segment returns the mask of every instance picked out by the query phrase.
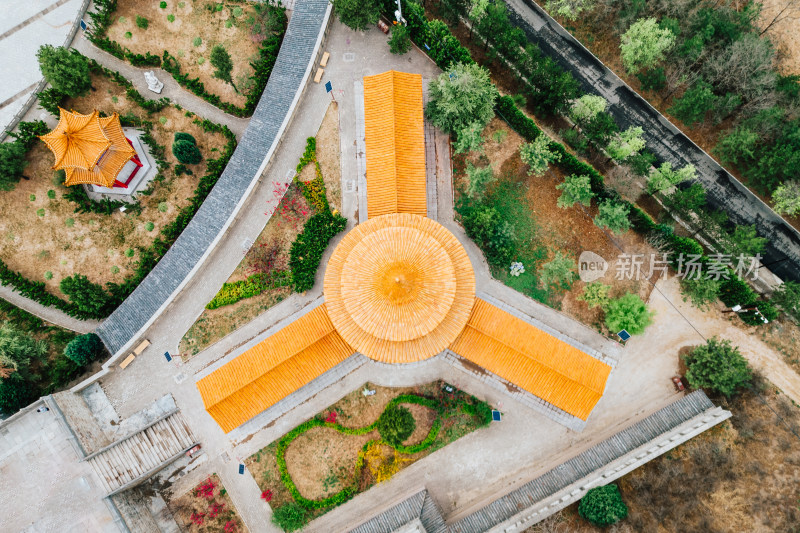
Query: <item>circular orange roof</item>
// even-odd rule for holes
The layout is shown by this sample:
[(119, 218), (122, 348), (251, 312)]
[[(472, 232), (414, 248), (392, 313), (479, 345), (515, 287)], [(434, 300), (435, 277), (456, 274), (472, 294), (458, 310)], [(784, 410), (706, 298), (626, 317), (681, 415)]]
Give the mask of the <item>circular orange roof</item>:
[(475, 292), (474, 272), (466, 252), (452, 233), (432, 219), (412, 214), (395, 213), (377, 217), (357, 226), (346, 235), (335, 249), (326, 270), (324, 285), (327, 309), (333, 325), (348, 344), (361, 353), (375, 360), (390, 363), (405, 363), (425, 359), (439, 353), (452, 343), (464, 328), (474, 304)]

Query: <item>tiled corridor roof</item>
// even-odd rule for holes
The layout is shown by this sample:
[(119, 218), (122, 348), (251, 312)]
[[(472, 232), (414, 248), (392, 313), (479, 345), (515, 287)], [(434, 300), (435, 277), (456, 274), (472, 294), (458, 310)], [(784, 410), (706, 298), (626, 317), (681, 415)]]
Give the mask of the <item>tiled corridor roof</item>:
[(422, 75), (388, 71), (381, 74), (364, 77), (364, 93), (367, 199), (367, 209), (369, 218), (389, 213), (411, 213), (423, 216), (427, 215), (425, 153), (422, 96)]
[(283, 398), (329, 370), (354, 353), (334, 329), (323, 304), (277, 332), (196, 383), (207, 411), (226, 433), (232, 430)]
[(472, 314), (463, 332), (450, 347), (454, 352), (570, 414), (585, 421), (602, 396), (611, 367), (512, 315), (480, 299), (476, 299)]

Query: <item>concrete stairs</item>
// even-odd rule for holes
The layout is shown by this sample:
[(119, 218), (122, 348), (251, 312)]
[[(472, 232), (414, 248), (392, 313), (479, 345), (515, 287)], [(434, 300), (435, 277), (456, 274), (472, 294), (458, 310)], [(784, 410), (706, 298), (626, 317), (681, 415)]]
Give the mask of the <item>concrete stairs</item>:
[(111, 495), (132, 487), (143, 481), (178, 457), (197, 443), (188, 425), (176, 409), (138, 431), (101, 449), (85, 458), (92, 466), (102, 481), (104, 489)]

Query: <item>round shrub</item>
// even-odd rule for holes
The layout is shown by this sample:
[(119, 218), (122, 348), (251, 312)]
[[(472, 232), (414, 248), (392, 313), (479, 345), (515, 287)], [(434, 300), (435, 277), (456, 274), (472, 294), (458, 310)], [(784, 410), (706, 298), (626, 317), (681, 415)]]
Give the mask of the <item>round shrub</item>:
[(166, 117), (162, 116), (163, 117), (159, 117), (159, 120), (160, 124), (165, 125), (167, 123), (168, 119)]
[(137, 15), (136, 20), (136, 25), (141, 29), (147, 29), (149, 25), (149, 22), (147, 18)]
[(201, 45), (202, 43), (202, 38), (200, 37), (195, 37), (193, 40), (193, 45), (196, 47)]
[(132, 38), (132, 34), (129, 30), (128, 32), (125, 32), (124, 36), (126, 39), (130, 39)]
[(135, 252), (134, 251), (132, 248), (127, 248), (124, 253), (126, 257), (133, 257)]
[(377, 422), (377, 428), (380, 435), (384, 441), (393, 446), (401, 445), (415, 430), (416, 424), (413, 416), (407, 408), (401, 406), (389, 405), (380, 416)]
[(103, 344), (99, 337), (93, 333), (81, 335), (74, 338), (66, 347), (64, 352), (65, 356), (81, 366), (87, 365), (96, 359), (102, 352), (103, 348)]
[(36, 200), (36, 196), (34, 194), (30, 194), (29, 196), (29, 200), (32, 202)]
[(195, 144), (184, 139), (174, 141), (172, 148), (173, 155), (177, 158), (180, 163), (187, 164), (197, 164), (202, 160), (202, 156), (199, 150)]
[(201, 56), (197, 60), (197, 64), (199, 65), (203, 65), (205, 62), (205, 58)]
[(627, 293), (621, 297), (610, 301), (605, 308), (605, 321), (608, 328), (612, 333), (616, 333), (624, 329), (632, 335), (637, 335), (643, 333), (646, 328), (652, 321), (653, 314), (637, 294)]
[(65, 221), (65, 225), (68, 227), (73, 227), (75, 223), (75, 220), (72, 218), (67, 218)]
[(150, 222), (148, 222), (145, 224), (145, 228), (148, 232), (153, 230), (154, 228), (154, 223)]
[(56, 197), (56, 194), (55, 190), (51, 190), (53, 189), (49, 190), (48, 189), (47, 194), (48, 198), (53, 199), (57, 198)]
[(185, 140), (191, 142), (191, 143), (196, 145), (196, 140), (191, 134), (184, 132), (176, 132), (174, 135), (174, 142), (179, 142), (177, 141)]
[(715, 337), (708, 340), (706, 344), (696, 348), (689, 354), (683, 357), (687, 367), (686, 377), (690, 385), (694, 388), (706, 388), (729, 397), (751, 384), (751, 370), (747, 361), (740, 351), (727, 340), (719, 340)]
[(158, 210), (161, 212), (167, 212), (168, 208), (168, 204), (166, 202), (162, 202), (158, 204)]
[(170, 23), (175, 21), (175, 16), (172, 14), (171, 14), (167, 16), (168, 23), (169, 21)]
[(306, 510), (295, 502), (291, 502), (277, 508), (273, 511), (272, 522), (286, 532), (291, 532), (300, 529), (306, 524), (308, 519)]
[(36, 213), (37, 213), (38, 216), (43, 217), (45, 216), (45, 209), (43, 208), (39, 208), (41, 209), (38, 209)]
[(118, 266), (112, 266), (111, 269), (110, 268), (112, 274), (116, 274), (120, 272), (120, 270)]
[(625, 518), (628, 514), (628, 510), (616, 485), (611, 484), (591, 489), (580, 501), (578, 510), (581, 517), (600, 527), (605, 527), (615, 523)]
[(159, 5), (160, 8), (162, 9), (166, 9), (167, 5), (167, 2), (165, 1), (161, 1)]
[(53, 273), (50, 271), (46, 271), (44, 274), (44, 278), (47, 280), (51, 280), (53, 277)]

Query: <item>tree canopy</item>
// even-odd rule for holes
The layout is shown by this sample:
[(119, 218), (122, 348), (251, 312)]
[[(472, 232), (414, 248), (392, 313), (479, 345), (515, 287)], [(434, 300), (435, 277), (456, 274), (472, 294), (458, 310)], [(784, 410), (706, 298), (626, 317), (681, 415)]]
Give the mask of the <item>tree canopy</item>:
[(606, 111), (608, 103), (606, 99), (599, 95), (587, 94), (576, 99), (571, 102), (568, 114), (573, 121), (580, 126), (582, 126), (593, 118), (599, 113)]
[(231, 75), (233, 69), (233, 65), (231, 57), (229, 53), (224, 46), (218, 44), (213, 47), (210, 56), (210, 61), (213, 67), (215, 67), (214, 77), (222, 80), (230, 84), (235, 88), (233, 84)]
[(652, 169), (648, 178), (648, 191), (651, 195), (657, 192), (667, 192), (670, 188), (686, 181), (694, 180), (696, 177), (696, 168), (690, 164), (685, 166), (680, 169), (674, 170), (670, 162), (664, 162), (661, 166)]
[(365, 30), (370, 26), (377, 23), (380, 16), (381, 3), (377, 0), (331, 0), (335, 11), (342, 23), (351, 28), (357, 30)]
[(86, 93), (91, 87), (91, 81), (88, 60), (81, 54), (74, 50), (69, 50), (63, 47), (54, 47), (50, 45), (43, 45), (38, 49), (37, 56), (42, 74), (54, 89), (68, 96), (75, 97)]
[(575, 260), (565, 255), (560, 251), (556, 250), (552, 260), (542, 265), (539, 271), (539, 280), (544, 288), (549, 288), (564, 289), (568, 288), (577, 277)]
[(454, 153), (462, 153), (474, 151), (482, 152), (484, 139), (483, 140), (482, 134), (484, 127), (478, 122), (473, 122), (460, 131), (456, 132), (456, 141), (454, 144)]
[(610, 300), (605, 309), (605, 321), (607, 326), (612, 333), (616, 333), (624, 329), (632, 335), (641, 334), (652, 321), (653, 314), (637, 294), (627, 293), (619, 298)]
[(474, 124), (479, 124), (482, 130), (494, 115), (494, 103), (499, 94), (486, 69), (474, 64), (457, 63), (448, 72), (444, 72), (429, 84), (429, 100), (426, 110), (427, 116), (434, 125), (449, 133), (457, 133)]
[(627, 517), (628, 513), (628, 509), (622, 498), (618, 487), (614, 483), (589, 490), (580, 501), (578, 508), (579, 515), (599, 527), (606, 527), (615, 523)]
[(547, 0), (546, 7), (550, 13), (554, 13), (563, 17), (569, 20), (576, 20), (583, 11), (590, 11), (594, 6), (594, 0)]
[(613, 160), (620, 162), (627, 160), (628, 158), (637, 154), (645, 147), (645, 141), (643, 138), (643, 129), (640, 127), (631, 127), (614, 135), (608, 144), (605, 149)]
[(468, 180), (467, 193), (470, 197), (477, 198), (482, 197), (488, 184), (495, 180), (495, 177), (491, 166), (479, 167), (475, 167), (469, 162), (467, 162), (466, 173)]
[(27, 150), (21, 141), (0, 143), (0, 190), (11, 190), (19, 180), (28, 163), (26, 157)]
[(628, 231), (630, 227), (629, 214), (630, 209), (627, 204), (609, 199), (600, 202), (598, 212), (594, 219), (594, 223), (599, 227), (608, 229), (616, 234), (622, 234)]
[(594, 194), (592, 190), (589, 176), (572, 174), (566, 177), (563, 183), (556, 186), (557, 189), (562, 191), (561, 195), (557, 201), (557, 205), (561, 208), (567, 208), (571, 207), (576, 203), (580, 203), (586, 207), (590, 206)]
[(660, 27), (655, 18), (643, 18), (633, 23), (622, 36), (620, 47), (623, 64), (628, 72), (632, 74), (654, 66), (663, 59), (665, 54), (675, 44), (675, 35), (668, 29)]
[(730, 341), (711, 338), (706, 344), (696, 348), (689, 354), (683, 357), (687, 367), (686, 377), (692, 387), (697, 388), (707, 388), (729, 397), (748, 385), (751, 381), (751, 371), (747, 361), (737, 347), (733, 346)]
[(520, 148), (520, 156), (523, 162), (529, 166), (528, 175), (535, 175), (540, 176), (546, 172), (550, 163), (560, 161), (561, 155), (551, 150), (550, 145), (551, 141), (549, 137), (542, 132), (533, 142), (523, 144)]

